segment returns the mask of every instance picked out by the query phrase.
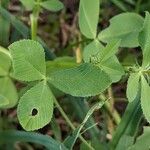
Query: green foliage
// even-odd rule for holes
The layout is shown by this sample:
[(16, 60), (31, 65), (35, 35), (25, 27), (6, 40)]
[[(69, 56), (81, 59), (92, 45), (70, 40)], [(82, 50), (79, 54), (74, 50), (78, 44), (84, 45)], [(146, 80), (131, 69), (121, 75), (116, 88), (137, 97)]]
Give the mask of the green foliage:
[(0, 76), (4, 76), (8, 75), (11, 65), (11, 61), (9, 57), (4, 53), (3, 54), (0, 50)]
[(99, 56), (97, 56), (100, 63), (102, 63), (106, 61), (111, 57), (115, 55), (118, 51), (119, 45), (120, 45), (120, 41), (118, 40), (114, 40), (116, 41), (113, 41), (108, 44), (107, 45), (104, 49), (97, 54)]
[(6, 20), (6, 19), (1, 16), (0, 17), (0, 23), (1, 21), (0, 26), (0, 42), (2, 46), (7, 46), (9, 41), (9, 37), (10, 33), (9, 35), (10, 31), (10, 22)]
[(120, 46), (123, 47), (135, 47), (139, 46), (138, 37), (140, 31), (141, 31), (143, 24), (143, 18), (137, 14), (133, 13), (123, 13), (113, 17), (110, 21), (110, 26), (104, 30), (100, 32), (98, 36), (99, 40), (107, 43), (110, 42), (115, 39), (121, 40), (121, 42)]
[(19, 121), (24, 129), (28, 131), (36, 130), (37, 129), (41, 128), (50, 122), (51, 119), (53, 114), (53, 101), (54, 97), (49, 88), (44, 81), (39, 83), (25, 93), (21, 98), (19, 102), (18, 109), (17, 108), (18, 117)]
[(47, 71), (47, 75), (49, 75), (54, 72), (61, 70), (72, 68), (78, 65), (75, 61), (76, 60), (72, 57), (59, 57), (54, 60), (52, 61), (47, 61), (46, 63)]
[[(150, 33), (149, 29), (150, 21), (150, 16), (148, 12), (146, 12), (146, 16), (145, 18), (143, 27), (139, 35), (139, 42), (142, 49), (143, 55), (143, 57), (142, 66), (135, 69), (135, 71), (136, 73), (130, 75), (128, 82), (127, 91), (127, 95), (129, 102), (132, 102), (136, 97), (138, 93), (139, 89), (140, 86), (141, 88), (141, 92), (140, 90), (141, 96), (141, 105), (143, 112), (144, 115), (148, 122), (149, 121), (150, 123), (149, 106), (149, 102), (148, 97), (150, 89), (149, 82), (149, 54), (150, 56), (149, 49), (150, 47), (149, 42), (150, 38), (149, 37)], [(141, 81), (140, 83), (140, 79), (141, 77)]]
[(105, 61), (103, 62), (101, 62), (100, 66), (104, 72), (106, 72), (109, 76), (112, 81), (112, 82), (116, 82), (119, 81), (124, 74), (124, 70), (117, 57), (115, 56), (113, 56), (111, 57)]
[(9, 75), (10, 75), (11, 63), (11, 58), (9, 56), (8, 51), (1, 47), (0, 48), (0, 87), (1, 85), (0, 92), (0, 108), (3, 109), (10, 108), (14, 107), (17, 103), (18, 99), (18, 96), (16, 88), (14, 84)]
[(54, 11), (55, 12), (60, 10), (64, 7), (62, 2), (61, 2), (58, 0), (46, 0), (48, 1), (44, 1), (40, 3), (41, 6), (46, 9), (50, 11)]
[(35, 0), (20, 0), (21, 3), (25, 6), (27, 10), (32, 10), (34, 8), (35, 4)]
[(94, 40), (87, 45), (85, 47), (83, 53), (83, 57), (84, 61), (88, 63), (91, 62), (91, 58), (95, 56), (101, 51), (103, 51), (101, 50), (105, 47), (96, 39)]
[(24, 40), (13, 43), (9, 47), (9, 49), (11, 53), (13, 61), (13, 69), (15, 78), (22, 81), (30, 81), (41, 80), (45, 77), (46, 73), (46, 69), (45, 58), (44, 50), (41, 45), (37, 42), (29, 40)]
[(0, 108), (7, 109), (5, 108), (10, 108), (14, 107), (17, 103), (18, 99), (18, 96), (15, 86), (12, 81), (9, 77), (0, 77), (0, 87), (1, 85), (0, 92), (0, 99), (1, 103), (0, 104)]
[(80, 29), (83, 35), (85, 35), (87, 38), (91, 39), (95, 39), (97, 34), (97, 27), (99, 15), (100, 0), (95, 0), (93, 4), (93, 1), (89, 0), (80, 0), (79, 13), (79, 23)]
[(129, 78), (128, 81), (127, 88), (127, 92), (126, 90), (128, 101), (130, 102), (134, 101), (138, 93), (139, 89), (140, 74), (138, 73), (132, 73)]
[(94, 41), (90, 43), (90, 44), (86, 46), (84, 50), (83, 57), (85, 62), (90, 62), (94, 64), (104, 71), (105, 72), (106, 72), (108, 76), (109, 76), (112, 81), (112, 82), (116, 82), (120, 80), (120, 79), (124, 73), (123, 67), (122, 67), (117, 58), (115, 55), (115, 53), (117, 53), (120, 43), (120, 41), (119, 40), (115, 40), (109, 43), (106, 47), (102, 46), (102, 45), (99, 41), (95, 40)]
[(128, 136), (129, 135), (126, 135), (122, 136), (122, 138), (120, 140), (119, 144), (118, 144), (116, 149), (114, 150), (122, 150), (122, 149), (126, 150), (130, 147), (129, 146), (133, 145), (134, 141), (134, 137)]
[(54, 11), (55, 12), (60, 10), (64, 7), (62, 2), (61, 2), (58, 0), (49, 0), (36, 2), (36, 0), (20, 0), (23, 5), (24, 5), (27, 10), (33, 10), (35, 7), (40, 6), (44, 8), (45, 9), (49, 10), (50, 11)]
[(103, 101), (99, 103), (98, 103), (91, 107), (91, 108), (87, 113), (83, 121), (79, 127), (74, 130), (72, 135), (67, 137), (64, 142), (64, 145), (68, 148), (70, 149), (68, 150), (72, 150), (75, 143), (77, 139), (80, 135), (80, 133), (82, 129), (90, 117), (94, 112), (94, 111), (99, 109), (104, 105), (104, 101)]
[(50, 73), (49, 82), (52, 84), (57, 88), (66, 93), (75, 96), (85, 97), (90, 96), (96, 95), (104, 91), (111, 83), (111, 81), (107, 74), (103, 71), (97, 67), (91, 64), (87, 63), (86, 63), (84, 64), (83, 64), (78, 67), (73, 68), (55, 72), (51, 74)]
[(149, 111), (150, 113), (149, 108), (149, 97), (150, 87), (146, 80), (144, 76), (142, 76), (141, 79), (141, 106), (145, 117), (150, 123), (150, 114)]
[(143, 65), (142, 63), (143, 68), (145, 67), (149, 67), (150, 63), (149, 59), (150, 57), (150, 38), (149, 34), (150, 36), (150, 31), (149, 27), (150, 23), (150, 14), (147, 12), (146, 11), (146, 16), (144, 22), (143, 28), (139, 35), (139, 42), (141, 47), (143, 51)]
[(142, 135), (138, 137), (135, 143), (135, 144), (128, 148), (128, 150), (141, 150), (141, 149), (145, 150), (149, 150), (150, 144), (149, 140), (150, 138), (150, 127), (144, 127), (144, 131)]
[[(149, 97), (150, 85), (149, 81), (150, 65), (149, 61), (150, 55), (150, 28), (150, 14), (146, 11), (146, 16), (144, 20), (139, 14), (128, 12), (117, 15), (110, 19), (110, 26), (102, 31), (97, 36), (99, 16), (100, 6), (100, 0), (90, 1), (92, 0), (80, 0), (79, 13), (79, 25), (81, 32), (85, 37), (80, 36), (82, 42), (77, 43), (82, 53), (82, 48), (84, 49), (83, 56), (83, 61), (78, 65), (73, 57), (61, 57), (51, 61), (45, 62), (45, 55), (52, 59), (56, 57), (48, 49), (45, 43), (37, 36), (38, 26), (38, 18), (41, 10), (46, 9), (50, 11), (60, 11), (63, 7), (63, 3), (58, 0), (46, 0), (40, 1), (30, 0), (20, 0), (27, 10), (32, 11), (31, 18), (31, 31), (32, 39), (40, 41), (41, 45), (37, 42), (32, 40), (22, 40), (14, 43), (9, 46), (9, 51), (0, 46), (0, 109), (5, 109), (14, 107), (18, 102), (18, 96), (16, 88), (17, 82), (27, 86), (20, 89), (19, 102), (17, 109), (18, 119), (23, 128), (28, 131), (38, 130), (48, 124), (52, 119), (54, 107), (54, 103), (59, 110), (66, 121), (74, 131), (72, 135), (67, 137), (64, 143), (65, 146), (49, 137), (44, 138), (40, 134), (36, 135), (31, 133), (17, 132), (0, 132), (0, 146), (8, 143), (11, 145), (17, 141), (29, 142), (33, 142), (44, 145), (48, 149), (72, 149), (78, 137), (83, 141), (81, 149), (86, 149), (85, 145), (92, 149), (107, 149), (118, 150), (127, 149), (131, 150), (138, 149), (149, 149), (149, 144), (147, 139), (149, 138), (149, 127), (145, 130), (143, 135), (137, 141), (135, 136), (143, 113), (148, 122), (150, 122)], [(117, 82), (123, 77), (123, 83), (129, 75), (126, 94), (129, 102), (121, 121), (114, 134), (113, 138), (109, 145), (106, 137), (101, 138), (103, 145), (99, 143), (101, 135), (107, 134), (109, 128), (102, 127), (105, 131), (98, 130), (98, 127), (92, 128), (95, 124), (94, 118), (87, 122), (95, 109), (100, 109), (105, 102), (101, 102), (95, 105), (88, 111), (89, 106), (84, 104), (87, 99), (92, 103), (103, 97), (109, 97), (114, 96), (108, 88), (112, 83)], [(8, 32), (9, 34), (1, 37), (2, 44), (7, 45), (9, 38), (13, 41), (21, 37), (25, 38), (29, 37), (30, 30), (21, 22), (7, 11), (0, 5), (0, 15), (5, 19), (1, 22), (0, 29), (0, 33)], [(119, 47), (133, 48), (139, 46), (142, 48), (143, 60), (139, 59), (134, 65), (128, 62), (128, 66), (122, 65), (117, 56)], [(78, 116), (85, 119), (76, 129), (57, 101), (55, 97), (63, 97), (65, 93), (70, 95), (65, 95), (64, 99), (72, 101), (72, 108), (77, 109)], [(128, 0), (124, 3), (116, 0), (111, 1), (124, 11), (128, 10), (127, 3), (129, 3), (136, 7), (137, 12), (140, 1), (135, 2)], [(54, 118), (53, 122), (50, 123), (56, 139), (61, 140), (61, 131)], [(84, 139), (81, 134), (90, 129), (89, 134), (91, 144)], [(115, 123), (115, 116), (112, 108), (107, 108), (110, 116), (113, 117)], [(15, 33), (12, 29), (13, 34), (9, 37), (10, 23), (15, 29)], [(3, 0), (1, 4), (7, 5), (8, 1)], [(122, 51), (118, 56), (124, 57)], [(13, 77), (16, 81), (16, 86), (13, 82)], [(105, 121), (102, 120), (102, 123), (105, 127)], [(84, 126), (87, 128), (81, 133)], [(76, 97), (81, 97), (79, 102)], [(85, 41), (84, 38), (88, 38), (88, 42)], [(96, 97), (89, 98), (91, 95)], [(0, 128), (1, 126), (1, 117), (0, 119)], [(106, 88), (109, 91), (105, 92)], [(133, 146), (134, 140), (136, 141)], [(102, 115), (105, 113), (102, 111)], [(6, 138), (8, 139), (6, 143)]]
[[(36, 143), (42, 145), (48, 150), (68, 150), (63, 144), (55, 140), (51, 137), (49, 136), (36, 133), (31, 132), (15, 131), (0, 131), (0, 145), (6, 144), (10, 144), (18, 142), (18, 141), (23, 142), (27, 142)], [(13, 148), (12, 146), (11, 149)]]

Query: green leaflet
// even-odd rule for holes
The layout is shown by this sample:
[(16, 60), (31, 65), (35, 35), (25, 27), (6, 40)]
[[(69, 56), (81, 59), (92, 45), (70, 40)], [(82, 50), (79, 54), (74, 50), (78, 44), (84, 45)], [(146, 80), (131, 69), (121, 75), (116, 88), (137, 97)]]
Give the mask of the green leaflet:
[(32, 10), (34, 8), (35, 4), (35, 0), (20, 0), (21, 3), (25, 6), (27, 10)]
[[(99, 42), (95, 40), (86, 47), (84, 56), (84, 60), (88, 62), (89, 61), (90, 61), (97, 66), (101, 67), (99, 68), (101, 69), (108, 74), (112, 81), (112, 82), (116, 82), (120, 80), (121, 76), (124, 74), (124, 70), (120, 63), (115, 55), (115, 54), (118, 50), (118, 49), (120, 42), (119, 40), (115, 40), (111, 42), (105, 47), (102, 46)], [(86, 53), (87, 51), (87, 55)]]
[(15, 106), (17, 104), (18, 100), (18, 96), (15, 86), (9, 77), (4, 77), (0, 78), (0, 108), (11, 108)]
[(13, 61), (13, 65), (14, 77), (19, 80), (24, 81), (32, 81), (44, 79), (46, 74), (46, 70), (45, 57), (44, 50), (40, 44), (38, 42), (30, 40), (22, 40), (17, 42), (16, 42), (10, 45), (9, 47), (12, 57)]
[(69, 147), (69, 150), (71, 150), (73, 147), (77, 139), (80, 135), (80, 133), (82, 129), (90, 117), (94, 112), (94, 111), (99, 109), (104, 105), (104, 101), (101, 102), (96, 104), (87, 112), (87, 113), (83, 121), (79, 127), (75, 129), (72, 135), (73, 136), (69, 136), (65, 139), (64, 144), (68, 149)]
[(111, 57), (115, 55), (118, 51), (119, 46), (120, 44), (120, 40), (114, 40), (109, 43), (107, 45), (104, 49), (97, 54), (99, 56), (97, 56), (100, 62), (102, 62), (106, 61)]
[(149, 60), (150, 56), (150, 35), (149, 37), (150, 33), (150, 28), (149, 30), (150, 22), (150, 16), (149, 12), (146, 12), (146, 15), (143, 28), (139, 35), (139, 42), (141, 47), (143, 51), (143, 62), (142, 66), (144, 67), (148, 67), (150, 64)]
[(127, 89), (126, 94), (129, 102), (130, 102), (134, 101), (138, 93), (139, 89), (140, 74), (138, 73), (132, 73), (129, 77), (127, 85)]
[(100, 66), (102, 70), (108, 74), (112, 81), (112, 82), (116, 82), (119, 81), (124, 74), (125, 73), (123, 68), (119, 61), (118, 60), (116, 56), (113, 56), (111, 57), (107, 60), (101, 63)]
[[(95, 150), (108, 150), (108, 147), (105, 145), (107, 144), (101, 143), (98, 141), (94, 141), (93, 139), (89, 141), (86, 142), (89, 142), (94, 149)], [(90, 148), (86, 148), (88, 147), (83, 143), (81, 143), (80, 148), (80, 150), (90, 150)]]
[(51, 121), (50, 123), (51, 129), (53, 132), (54, 136), (56, 140), (61, 141), (62, 139), (62, 134), (61, 129), (59, 125), (56, 120), (55, 116), (54, 116)]
[(109, 75), (112, 81), (112, 82), (116, 82), (120, 80), (121, 76), (124, 74), (124, 70), (122, 66), (119, 62), (115, 54), (118, 50), (119, 45), (120, 41), (119, 40), (115, 40), (111, 42), (105, 47), (99, 42), (100, 41), (95, 40), (94, 41), (90, 43), (90, 44), (86, 46), (84, 50), (83, 57), (85, 62), (90, 62), (100, 67), (100, 69), (101, 69)]
[(4, 18), (0, 15), (0, 45), (5, 46), (7, 46), (9, 42), (10, 30), (10, 22)]
[(123, 13), (118, 15), (114, 17), (110, 20), (110, 26), (99, 33), (98, 37), (100, 41), (102, 41), (106, 43), (111, 42), (111, 41), (116, 39), (121, 40), (121, 42), (120, 46), (123, 47), (135, 47), (139, 46), (138, 37), (139, 33), (142, 29), (143, 23), (143, 18), (137, 14), (133, 13), (132, 13), (126, 12), (128, 13)]
[(53, 12), (61, 10), (64, 6), (63, 3), (58, 0), (46, 0), (48, 1), (44, 1), (40, 3), (41, 6), (46, 9), (50, 11), (55, 11)]
[(134, 141), (134, 137), (127, 135), (123, 135), (120, 140), (115, 150), (126, 150), (130, 147), (129, 146), (133, 145)]
[[(0, 76), (4, 76), (8, 75), (11, 65), (11, 61), (9, 57), (5, 54), (1, 52), (1, 49), (0, 51)], [(1, 48), (1, 47), (0, 46), (0, 48)]]
[(150, 91), (150, 87), (146, 80), (144, 76), (141, 76), (141, 105), (143, 112), (144, 115), (148, 122), (150, 122), (150, 110), (149, 105), (150, 101), (149, 96)]
[(56, 71), (70, 68), (74, 67), (78, 65), (75, 60), (75, 58), (71, 57), (59, 57), (54, 60), (52, 61), (47, 61), (46, 64), (46, 69), (47, 71), (46, 70), (47, 75), (48, 75)]
[(103, 50), (104, 46), (96, 39), (94, 40), (85, 47), (83, 53), (83, 58), (85, 62), (89, 63), (91, 61), (92, 57), (96, 56), (97, 54)]
[(87, 96), (93, 96), (98, 94), (104, 91), (111, 83), (111, 81), (107, 74), (103, 71), (97, 67), (91, 64), (86, 63), (84, 64), (83, 64), (78, 67), (73, 68), (55, 72), (49, 75), (49, 82), (55, 86), (57, 88), (64, 92), (74, 96), (86, 97)]
[(38, 129), (43, 127), (50, 122), (53, 112), (53, 101), (54, 97), (45, 81), (39, 83), (25, 93), (21, 98), (18, 105), (17, 112), (19, 121), (22, 126), (25, 130), (30, 131)]
[(144, 133), (140, 136), (138, 137), (135, 143), (135, 144), (128, 148), (128, 150), (149, 150), (150, 146), (150, 127), (144, 127)]
[(100, 0), (94, 0), (94, 2), (91, 0), (80, 0), (79, 13), (79, 26), (82, 33), (84, 35), (88, 38), (91, 39), (95, 39), (96, 37), (97, 31), (97, 27), (99, 16), (99, 10), (100, 4)]
[[(17, 131), (0, 131), (0, 145), (5, 144), (11, 144), (12, 142), (15, 143), (19, 141), (20, 142), (25, 142), (36, 143), (42, 145), (48, 150), (68, 150), (63, 144), (55, 140), (51, 137), (49, 136), (36, 133), (31, 132)], [(12, 147), (11, 147), (11, 150), (14, 148)]]

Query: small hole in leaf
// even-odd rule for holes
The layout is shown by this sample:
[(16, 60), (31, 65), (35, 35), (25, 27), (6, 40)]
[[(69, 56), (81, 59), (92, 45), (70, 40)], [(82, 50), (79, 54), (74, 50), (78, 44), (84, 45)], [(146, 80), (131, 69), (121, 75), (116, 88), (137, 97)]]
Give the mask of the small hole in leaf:
[(34, 108), (32, 111), (32, 116), (36, 116), (38, 114), (38, 110)]

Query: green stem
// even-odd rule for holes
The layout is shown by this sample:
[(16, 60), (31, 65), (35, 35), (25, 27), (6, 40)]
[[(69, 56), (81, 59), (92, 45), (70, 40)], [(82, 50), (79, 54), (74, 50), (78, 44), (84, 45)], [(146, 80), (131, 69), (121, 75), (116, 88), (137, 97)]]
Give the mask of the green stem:
[(138, 13), (139, 13), (140, 9), (140, 5), (142, 1), (143, 0), (137, 0), (136, 7), (135, 8), (135, 12)]
[[(60, 112), (66, 121), (69, 126), (70, 126), (72, 130), (75, 130), (76, 129), (71, 121), (66, 114), (62, 108), (59, 104), (57, 100), (55, 98), (54, 102)], [(94, 149), (81, 135), (79, 137), (82, 142), (91, 150), (95, 150)]]
[(33, 12), (30, 16), (31, 24), (31, 39), (33, 40), (37, 40), (37, 36), (38, 22), (39, 15), (40, 11), (40, 7), (39, 2), (40, 4), (40, 0), (37, 0), (36, 6), (34, 7)]
[(38, 24), (37, 21), (38, 23), (38, 17), (33, 15), (33, 14), (30, 15), (31, 25), (31, 39), (33, 40), (37, 40), (37, 29), (38, 27), (37, 28)]

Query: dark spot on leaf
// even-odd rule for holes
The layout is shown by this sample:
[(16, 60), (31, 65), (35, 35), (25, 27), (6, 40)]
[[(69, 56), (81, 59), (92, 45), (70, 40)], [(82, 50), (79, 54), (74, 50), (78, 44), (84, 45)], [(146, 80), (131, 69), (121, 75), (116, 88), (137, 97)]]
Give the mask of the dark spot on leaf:
[(38, 113), (38, 111), (35, 107), (32, 111), (32, 116), (36, 116)]

